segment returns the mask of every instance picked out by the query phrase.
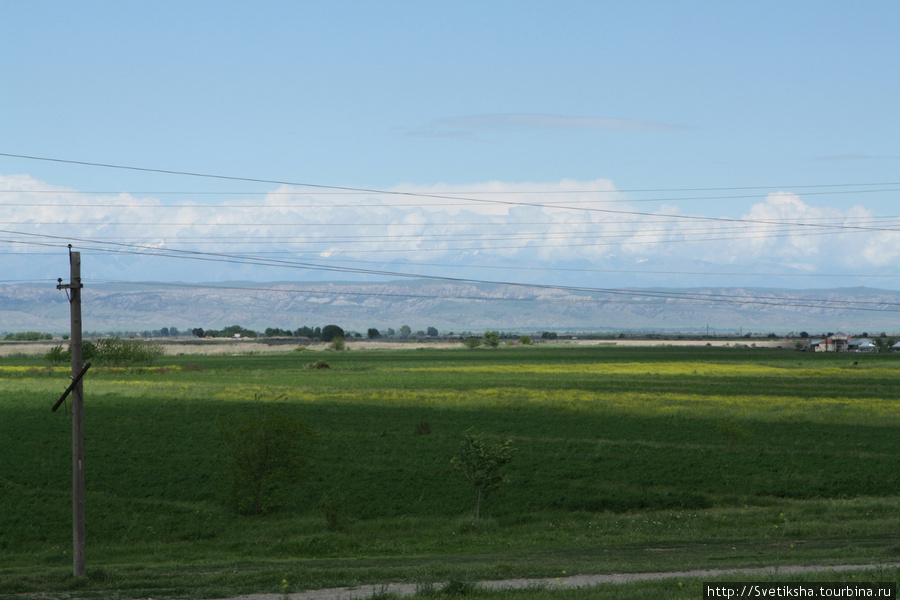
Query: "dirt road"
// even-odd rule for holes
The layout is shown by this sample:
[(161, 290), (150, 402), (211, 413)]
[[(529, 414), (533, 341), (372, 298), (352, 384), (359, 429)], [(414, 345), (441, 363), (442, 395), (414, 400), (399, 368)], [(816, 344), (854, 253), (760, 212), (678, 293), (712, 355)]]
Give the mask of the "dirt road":
[[(548, 588), (561, 587), (573, 588), (593, 586), (604, 583), (625, 583), (637, 581), (683, 578), (712, 578), (727, 575), (740, 575), (749, 577), (780, 575), (787, 577), (792, 575), (813, 572), (841, 572), (900, 568), (900, 563), (885, 564), (813, 566), (797, 566), (696, 570), (692, 571), (565, 576), (557, 578), (535, 579), (518, 579), (477, 582), (479, 586), (493, 589), (538, 587), (543, 586)], [(288, 594), (289, 600), (358, 600), (369, 598), (376, 592), (390, 592), (402, 597), (415, 594), (419, 586), (415, 584), (392, 584), (322, 589)], [(253, 594), (225, 600), (282, 600), (285, 596), (281, 594)], [(434, 584), (437, 589), (445, 584)]]

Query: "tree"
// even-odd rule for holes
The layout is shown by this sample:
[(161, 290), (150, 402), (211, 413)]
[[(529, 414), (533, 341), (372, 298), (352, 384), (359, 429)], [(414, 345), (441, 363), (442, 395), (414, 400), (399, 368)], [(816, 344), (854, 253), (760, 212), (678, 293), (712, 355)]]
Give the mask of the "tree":
[(195, 337), (201, 338), (205, 337), (205, 333), (203, 329), (201, 328), (196, 328), (192, 329), (192, 335), (197, 336)]
[(455, 469), (463, 474), (467, 481), (476, 488), (476, 501), (475, 516), (476, 520), (480, 519), (480, 508), (483, 500), (508, 480), (508, 474), (503, 472), (503, 467), (510, 462), (515, 449), (511, 439), (501, 442), (490, 442), (486, 440), (483, 434), (473, 434), (467, 431), (465, 436), (459, 447), (457, 454), (451, 459), (451, 463)]
[(44, 358), (55, 366), (65, 362), (71, 361), (71, 353), (69, 349), (65, 348), (61, 345), (57, 345), (52, 348), (45, 354)]
[(320, 339), (324, 342), (329, 342), (337, 337), (345, 338), (345, 334), (344, 330), (340, 327), (336, 325), (327, 325), (321, 329)]
[(472, 349), (476, 348), (481, 345), (481, 339), (477, 337), (472, 336), (465, 339), (463, 343), (467, 348)]
[(542, 339), (557, 339), (557, 332), (552, 332), (546, 331), (541, 334)]
[(495, 331), (486, 331), (483, 337), (483, 344), (489, 347), (495, 348), (499, 346), (500, 342), (499, 332)]
[(230, 504), (241, 514), (260, 514), (267, 511), (274, 503), (283, 498), (289, 489), (308, 475), (312, 451), (316, 442), (314, 430), (305, 422), (289, 415), (285, 403), (276, 401), (264, 402), (256, 395), (254, 403), (223, 419), (217, 420), (218, 434), (224, 445), (224, 452), (218, 457), (230, 482)]
[(370, 339), (377, 339), (381, 337), (382, 337), (382, 335), (377, 328), (369, 328), (367, 332), (367, 337)]
[(440, 334), (439, 333), (436, 327), (431, 326), (427, 328), (426, 332), (427, 336), (432, 337), (436, 337)]
[(400, 329), (400, 338), (405, 339), (409, 338), (412, 332), (411, 328), (407, 325), (403, 325)]

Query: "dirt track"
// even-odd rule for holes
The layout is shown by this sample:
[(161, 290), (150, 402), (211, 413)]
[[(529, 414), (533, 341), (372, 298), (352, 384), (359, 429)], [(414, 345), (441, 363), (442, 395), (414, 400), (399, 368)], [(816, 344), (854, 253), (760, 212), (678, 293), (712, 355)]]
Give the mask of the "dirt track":
[[(754, 568), (718, 569), (671, 572), (594, 575), (580, 575), (556, 578), (536, 579), (518, 579), (478, 582), (479, 586), (492, 589), (540, 587), (552, 588), (559, 587), (575, 588), (592, 586), (605, 583), (623, 583), (652, 580), (680, 578), (711, 578), (728, 575), (764, 576), (781, 575), (788, 576), (801, 573), (829, 571), (835, 572), (858, 571), (889, 568), (893, 569), (900, 568), (900, 562), (875, 565), (794, 566)], [(419, 587), (415, 584), (398, 584), (393, 584), (323, 589), (289, 594), (290, 600), (356, 600), (369, 598), (376, 592), (388, 592), (403, 596), (414, 595)], [(285, 596), (281, 594), (253, 594), (224, 600), (282, 600)], [(435, 584), (436, 589), (444, 584)]]

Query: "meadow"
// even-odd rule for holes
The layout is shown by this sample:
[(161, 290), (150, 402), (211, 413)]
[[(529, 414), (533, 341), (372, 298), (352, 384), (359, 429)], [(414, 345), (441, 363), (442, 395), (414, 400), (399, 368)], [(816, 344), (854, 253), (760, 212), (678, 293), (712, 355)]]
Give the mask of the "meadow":
[[(747, 348), (535, 346), (492, 349), (465, 349), (313, 351), (233, 356), (168, 356), (152, 367), (93, 367), (85, 380), (88, 577), (71, 576), (71, 424), (65, 413), (49, 411), (68, 383), (68, 370), (34, 357), (4, 357), (0, 366), (0, 596), (89, 597), (220, 598), (255, 592), (279, 593), (326, 587), (403, 581), (421, 583), (526, 577), (780, 565), (885, 564), (900, 561), (900, 473), (898, 469), (900, 356), (811, 353)], [(308, 477), (283, 483), (288, 492), (262, 516), (239, 515), (226, 503), (228, 471), (217, 424), (256, 402), (269, 403), (313, 427), (317, 440)], [(482, 505), (482, 520), (473, 519), (475, 492), (449, 462), (467, 430), (516, 444), (507, 482)], [(615, 597), (640, 597), (651, 584), (654, 597), (700, 597), (673, 582), (623, 586)], [(484, 597), (543, 598), (546, 591), (528, 590)], [(592, 597), (573, 590), (554, 590), (555, 597)], [(896, 570), (880, 569), (872, 577), (897, 579)], [(308, 368), (321, 360), (330, 368)]]

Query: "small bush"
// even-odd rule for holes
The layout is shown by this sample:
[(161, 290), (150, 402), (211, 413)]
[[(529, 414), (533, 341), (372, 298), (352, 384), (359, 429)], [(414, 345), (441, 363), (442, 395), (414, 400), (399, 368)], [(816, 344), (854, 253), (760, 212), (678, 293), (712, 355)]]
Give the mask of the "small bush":
[(331, 341), (329, 345), (329, 349), (336, 351), (342, 351), (346, 350), (346, 345), (345, 338), (341, 336), (335, 336)]
[(414, 435), (429, 435), (431, 432), (431, 428), (429, 422), (425, 420), (418, 422), (414, 430)]
[(324, 360), (320, 360), (313, 363), (308, 364), (306, 368), (309, 369), (319, 370), (330, 369), (330, 365)]
[(481, 344), (481, 339), (476, 337), (468, 337), (463, 343), (467, 348), (472, 349), (479, 347)]

